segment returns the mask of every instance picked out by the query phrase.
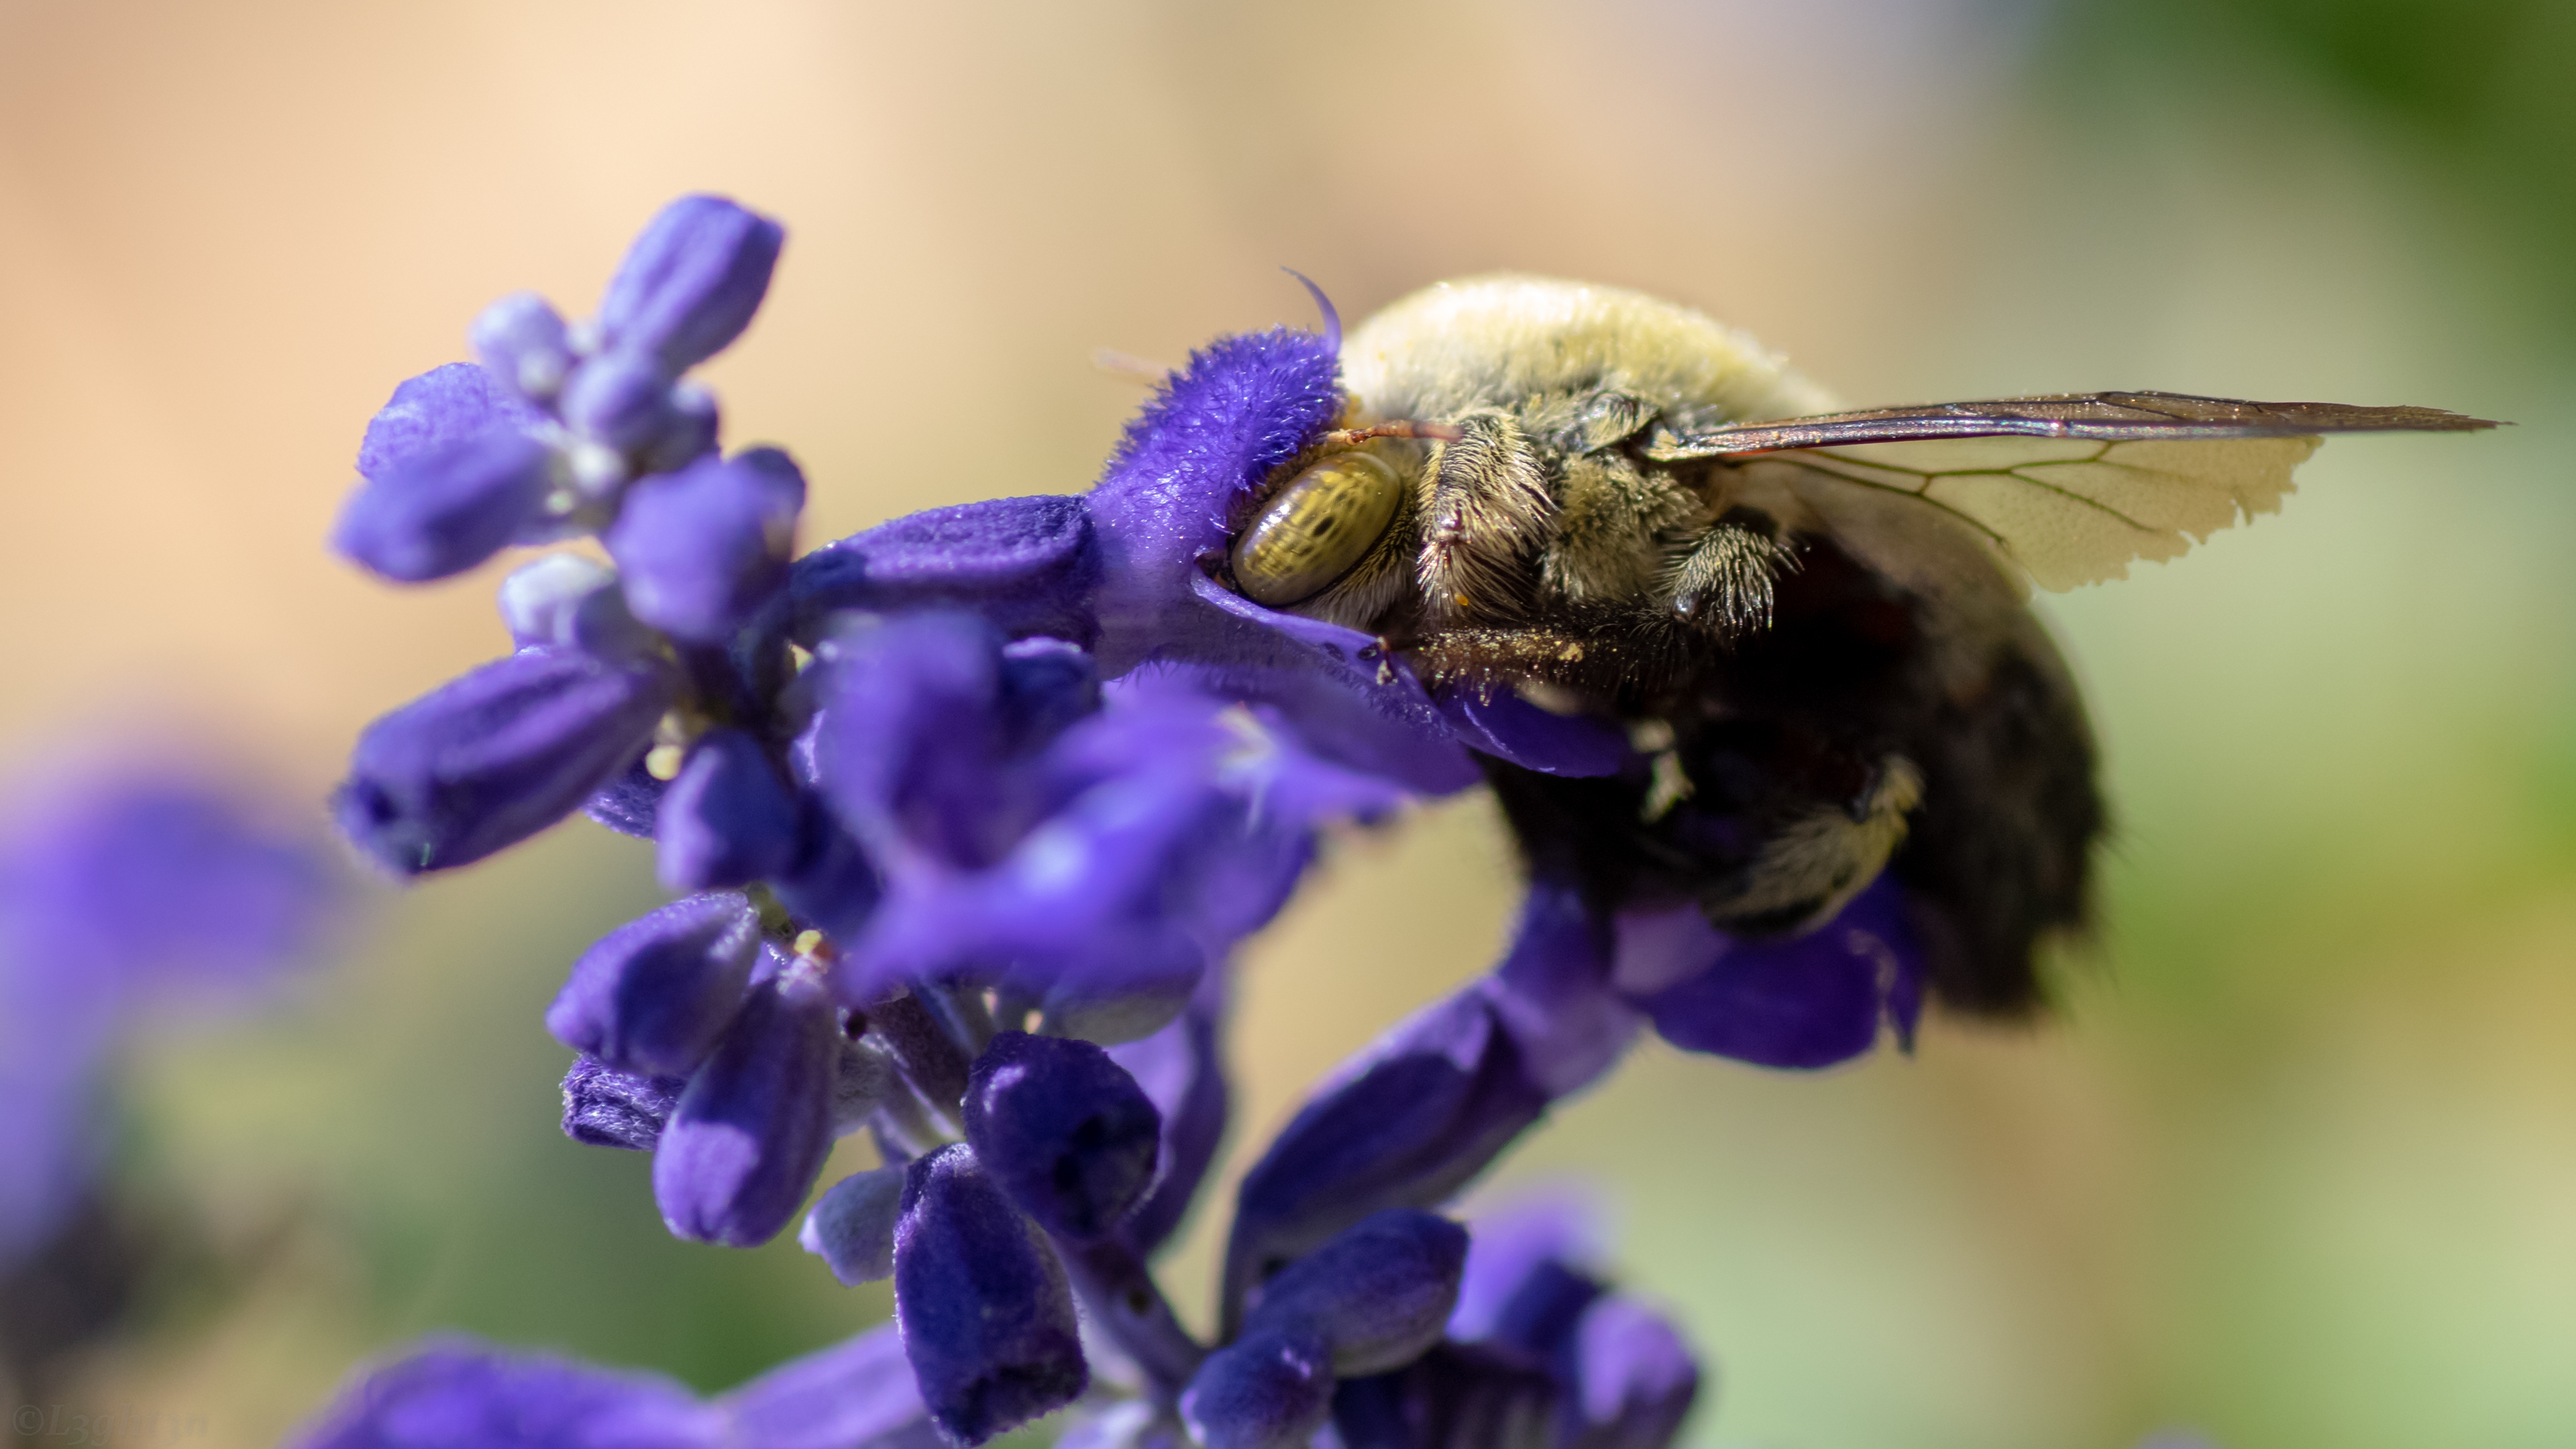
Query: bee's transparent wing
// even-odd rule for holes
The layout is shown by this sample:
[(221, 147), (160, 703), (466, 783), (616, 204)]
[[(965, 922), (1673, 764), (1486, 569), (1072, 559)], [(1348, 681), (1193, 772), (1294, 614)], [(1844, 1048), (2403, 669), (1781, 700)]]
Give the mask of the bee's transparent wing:
[(1650, 435), (1641, 451), (1653, 461), (1738, 461), (1748, 483), (1783, 485), (1816, 503), (1846, 486), (1913, 498), (1954, 518), (2048, 590), (2124, 576), (2131, 560), (2166, 560), (2241, 518), (2276, 510), (2296, 467), (2329, 432), (2480, 429), (2494, 423), (2436, 409), (2254, 402), (2143, 392), (2040, 397), (1863, 411)]

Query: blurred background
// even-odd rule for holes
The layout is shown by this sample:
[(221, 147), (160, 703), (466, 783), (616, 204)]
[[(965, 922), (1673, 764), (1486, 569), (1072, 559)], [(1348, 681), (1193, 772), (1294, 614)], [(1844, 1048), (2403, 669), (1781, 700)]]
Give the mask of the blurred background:
[[(1087, 361), (1098, 345), (1170, 362), (1213, 333), (1309, 319), (1286, 263), (1318, 279), (1351, 318), (1437, 278), (1500, 267), (1565, 274), (1668, 294), (1748, 328), (1857, 405), (2115, 387), (2452, 407), (2521, 424), (2490, 436), (2338, 440), (2308, 466), (2286, 511), (2123, 583), (2045, 601), (2090, 688), (2120, 822), (2097, 947), (2069, 963), (2062, 1019), (2025, 1034), (1932, 1023), (1916, 1053), (1799, 1079), (1651, 1048), (1530, 1140), (1498, 1180), (1600, 1183), (1629, 1280), (1672, 1305), (1720, 1369), (1693, 1441), (1781, 1449), (2111, 1447), (2186, 1428), (2232, 1448), (2566, 1445), (2576, 1432), (2576, 480), (2576, 8), (2558, 0), (1709, 0), (977, 5), (0, 0), (0, 735), (19, 758), (118, 713), (220, 734), (317, 802), (364, 721), (506, 647), (484, 576), (397, 593), (322, 551), (362, 425), (398, 380), (463, 354), (463, 327), (486, 300), (528, 286), (584, 312), (631, 234), (669, 196), (719, 189), (784, 220), (791, 238), (766, 314), (710, 371), (734, 440), (786, 443), (814, 481), (810, 542), (937, 503), (1084, 486), (1140, 396)], [(538, 1019), (577, 950), (653, 900), (647, 852), (582, 822), (496, 861), (377, 901), (366, 946), (259, 1018), (135, 1039), (116, 1169), (219, 1245), (222, 1268), (175, 1279), (57, 1395), (127, 1443), (272, 1444), (360, 1358), (440, 1326), (662, 1369), (714, 1389), (885, 1314), (880, 1289), (843, 1290), (789, 1241), (746, 1254), (672, 1242), (653, 1215), (643, 1157), (574, 1147), (553, 1126), (563, 1054)], [(1235, 1151), (1266, 1138), (1317, 1073), (1494, 956), (1514, 889), (1495, 819), (1472, 800), (1347, 847), (1247, 959)], [(1203, 1212), (1171, 1278), (1201, 1314), (1222, 1213)]]

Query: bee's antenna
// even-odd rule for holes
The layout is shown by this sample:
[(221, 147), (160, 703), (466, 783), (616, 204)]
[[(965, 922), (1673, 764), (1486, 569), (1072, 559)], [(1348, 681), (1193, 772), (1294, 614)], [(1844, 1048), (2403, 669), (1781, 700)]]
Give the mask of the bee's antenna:
[(1294, 269), (1282, 266), (1281, 270), (1295, 278), (1307, 289), (1320, 311), (1324, 325), (1324, 335), (1331, 351), (1338, 355), (1342, 338), (1342, 326), (1337, 310), (1324, 292), (1315, 282)]

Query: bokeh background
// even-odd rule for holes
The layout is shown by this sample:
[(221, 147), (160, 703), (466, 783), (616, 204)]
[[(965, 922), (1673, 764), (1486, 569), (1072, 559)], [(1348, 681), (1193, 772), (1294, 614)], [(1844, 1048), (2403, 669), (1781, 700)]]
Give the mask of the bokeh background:
[[(317, 802), (364, 720), (505, 647), (484, 576), (396, 592), (321, 551), (362, 424), (397, 380), (454, 357), (479, 305), (524, 286), (584, 309), (634, 228), (672, 194), (717, 188), (783, 218), (792, 236), (767, 313), (711, 372), (736, 439), (787, 443), (813, 478), (815, 541), (931, 504), (1084, 485), (1139, 396), (1087, 362), (1098, 345), (1170, 361), (1215, 332), (1307, 319), (1293, 264), (1356, 316), (1422, 282), (1508, 266), (1670, 294), (1749, 328), (1858, 404), (2124, 386), (2449, 406), (2522, 424), (2492, 436), (2338, 440), (2285, 511), (2169, 565), (2046, 603), (2091, 689), (2121, 823), (2098, 947), (2070, 963), (2063, 1019), (2027, 1034), (1932, 1024), (1916, 1053), (1799, 1079), (1651, 1048), (1532, 1139), (1498, 1181), (1587, 1178), (1611, 1206), (1624, 1273), (1675, 1308), (1720, 1368), (1695, 1443), (1779, 1448), (2120, 1446), (2179, 1427), (2236, 1449), (2576, 1443), (2576, 291), (2576, 7), (2559, 0), (1865, 0), (1006, 5), (0, 0), (0, 735), (21, 762), (122, 712), (253, 744), (267, 767)], [(162, 1030), (130, 1054), (121, 1171), (203, 1225), (227, 1266), (158, 1291), (138, 1329), (87, 1360), (73, 1409), (163, 1415), (157, 1442), (269, 1445), (362, 1356), (441, 1326), (663, 1369), (713, 1389), (886, 1313), (785, 1243), (747, 1254), (673, 1243), (653, 1218), (642, 1158), (573, 1147), (552, 1126), (562, 1055), (537, 1020), (576, 950), (653, 899), (643, 850), (579, 823), (502, 859), (376, 902), (368, 944), (258, 1021)], [(1247, 960), (1236, 1151), (1282, 1121), (1315, 1074), (1494, 955), (1513, 889), (1492, 812), (1471, 800), (1345, 850)], [(1172, 1275), (1201, 1312), (1218, 1214), (1205, 1213)]]

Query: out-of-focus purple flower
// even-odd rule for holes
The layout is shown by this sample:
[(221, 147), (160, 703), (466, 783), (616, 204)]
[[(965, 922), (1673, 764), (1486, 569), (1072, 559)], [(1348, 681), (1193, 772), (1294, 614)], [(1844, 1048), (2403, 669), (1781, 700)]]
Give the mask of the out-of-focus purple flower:
[(1160, 1116), (1137, 1082), (1102, 1049), (1088, 1042), (1009, 1031), (998, 1033), (975, 1062), (963, 1104), (963, 1126), (980, 1162), (1017, 1205), (1049, 1232), (1076, 1241), (1097, 1240), (1114, 1230), (1152, 1183), (1160, 1144)]
[(930, 1424), (894, 1329), (889, 1325), (794, 1360), (708, 1401), (661, 1375), (610, 1369), (553, 1355), (509, 1352), (460, 1335), (431, 1339), (396, 1359), (358, 1369), (329, 1408), (287, 1441), (295, 1449), (935, 1449), (942, 1442)]
[(716, 729), (701, 737), (692, 747), (681, 770), (657, 803), (658, 874), (667, 889), (691, 890), (742, 885), (787, 873), (799, 850), (800, 808), (757, 740), (740, 729)]
[(469, 327), (469, 344), (487, 373), (521, 397), (537, 403), (549, 401), (559, 392), (576, 361), (567, 324), (553, 306), (536, 294), (522, 291), (489, 305)]
[(657, 641), (628, 611), (614, 571), (596, 561), (574, 553), (559, 552), (543, 555), (509, 574), (498, 591), (497, 604), (517, 648), (554, 645), (577, 649), (604, 660), (636, 660), (654, 653)]
[(1902, 887), (1892, 876), (1882, 875), (1825, 925), (1801, 936), (1780, 940), (1746, 940), (1718, 933), (1692, 908), (1622, 919), (1614, 979), (1673, 1045), (1772, 1067), (1806, 1069), (1830, 1066), (1869, 1051), (1885, 1022), (1909, 1049), (1921, 1006), (1921, 957), (1905, 919)]
[(684, 1076), (654, 1077), (613, 1069), (591, 1056), (579, 1057), (562, 1081), (562, 1128), (566, 1135), (584, 1144), (640, 1151), (652, 1151), (688, 1083)]
[(687, 1075), (704, 1061), (739, 1009), (761, 941), (760, 917), (743, 896), (727, 891), (685, 898), (616, 929), (584, 952), (546, 1016), (547, 1029), (561, 1042), (618, 1070), (648, 1075)]
[(1203, 1449), (1295, 1449), (1308, 1443), (1331, 1415), (1335, 1379), (1330, 1346), (1311, 1328), (1252, 1333), (1209, 1355), (1180, 1399), (1180, 1408), (1192, 1438)]
[(1342, 1381), (1334, 1397), (1333, 1427), (1342, 1449), (1564, 1449), (1558, 1435), (1559, 1407), (1564, 1390), (1556, 1375), (1518, 1355), (1446, 1342), (1394, 1373)]
[(700, 1403), (685, 1387), (657, 1375), (613, 1371), (550, 1356), (510, 1356), (468, 1339), (436, 1341), (398, 1362), (362, 1371), (320, 1419), (292, 1440), (301, 1449), (656, 1449), (719, 1449), (726, 1443), (724, 1414)]
[(668, 673), (650, 666), (614, 664), (559, 647), (537, 647), (497, 660), (374, 722), (360, 737), (335, 805), (341, 827), (351, 840), (390, 870), (407, 875), (466, 864), (525, 838), (568, 814), (624, 770), (643, 750), (674, 693)]
[(804, 503), (804, 478), (786, 453), (759, 447), (724, 460), (709, 456), (676, 472), (647, 476), (628, 490), (618, 519), (602, 538), (620, 569), (627, 604), (637, 618), (681, 640), (720, 644), (744, 627), (785, 584), (797, 517)]
[(462, 572), (492, 556), (541, 515), (553, 483), (554, 454), (541, 442), (522, 432), (506, 429), (486, 432), (403, 459), (352, 493), (333, 528), (332, 546), (343, 555), (386, 578), (402, 582), (426, 582)]
[(1566, 1354), (1573, 1391), (1565, 1405), (1560, 1435), (1568, 1449), (1663, 1449), (1677, 1436), (1699, 1393), (1701, 1372), (1686, 1343), (1665, 1319), (1636, 1302), (1614, 1295), (1595, 1301), (1576, 1322)]
[(1225, 1009), (1227, 970), (1209, 969), (1182, 1014), (1154, 1034), (1110, 1048), (1109, 1056), (1130, 1073), (1155, 1107), (1163, 1124), (1152, 1189), (1119, 1226), (1119, 1238), (1139, 1255), (1149, 1254), (1169, 1239), (1181, 1223), (1215, 1157), (1228, 1121), (1230, 1097), (1219, 1040)]
[(666, 1224), (677, 1237), (753, 1247), (775, 1236), (792, 1218), (829, 1154), (841, 1044), (835, 1014), (819, 984), (792, 970), (755, 987), (706, 1064), (691, 1077), (654, 1149), (653, 1187)]
[(955, 1442), (971, 1446), (1074, 1400), (1090, 1382), (1072, 1298), (1061, 1264), (965, 1144), (956, 1144), (911, 1164), (896, 1241), (894, 1278), (898, 1320), (921, 1394), (935, 1423)]
[(1523, 1071), (1521, 1050), (1482, 993), (1473, 985), (1402, 1022), (1324, 1083), (1243, 1178), (1225, 1268), (1225, 1322), (1237, 1323), (1245, 1296), (1266, 1277), (1341, 1231), (1385, 1208), (1435, 1205), (1465, 1184), (1543, 1114), (1549, 1098)]
[(374, 482), (408, 461), (493, 432), (521, 431), (541, 425), (545, 417), (487, 369), (468, 363), (449, 363), (403, 382), (367, 425), (355, 466), (361, 477)]
[(267, 821), (238, 785), (215, 785), (197, 768), (151, 761), (63, 766), (56, 780), (17, 804), (0, 833), (0, 1163), (0, 1263), (33, 1246), (55, 1228), (90, 1176), (99, 1146), (92, 1110), (101, 1062), (126, 1014), (155, 994), (207, 999), (247, 992), (318, 951), (344, 894), (313, 839)]
[(783, 227), (725, 198), (703, 194), (681, 197), (658, 212), (631, 246), (603, 296), (597, 321), (607, 346), (648, 355), (673, 377), (731, 344), (748, 325), (763, 300), (784, 239)]
[(1591, 715), (1561, 715), (1541, 708), (1507, 690), (1484, 693), (1470, 689), (1443, 697), (1441, 706), (1469, 748), (1542, 773), (1574, 777), (1614, 775), (1627, 764), (1632, 754), (1625, 732), (1613, 721)]

